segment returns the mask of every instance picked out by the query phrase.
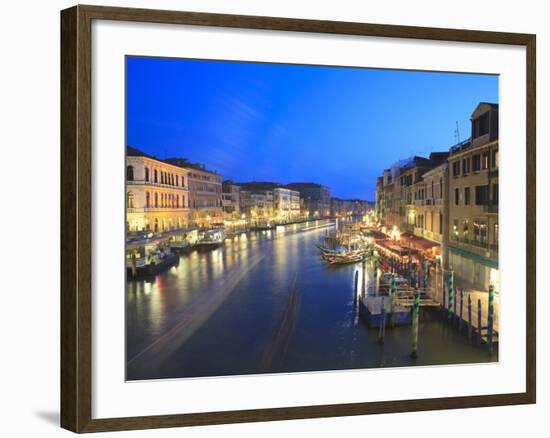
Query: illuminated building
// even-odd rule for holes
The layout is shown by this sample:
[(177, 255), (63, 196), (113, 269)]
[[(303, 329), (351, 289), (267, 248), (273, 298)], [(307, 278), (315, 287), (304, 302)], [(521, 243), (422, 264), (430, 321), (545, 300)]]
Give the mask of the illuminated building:
[(498, 212), (499, 198), (499, 183), (498, 179), (499, 157), (498, 130), (498, 104), (480, 103), (471, 116), (472, 126), (472, 138), (451, 148), (449, 160), (449, 225), (448, 268), (455, 272), (455, 276), (477, 289), (486, 290), (491, 282), (498, 290), (498, 268), (499, 222)]
[(218, 173), (208, 170), (200, 165), (189, 163), (186, 159), (178, 158), (170, 158), (163, 161), (188, 170), (189, 190), (189, 203), (191, 210), (191, 215), (193, 223), (202, 228), (211, 228), (223, 225), (222, 192), (222, 177)]
[(148, 230), (156, 232), (189, 226), (190, 220), (188, 170), (164, 162), (131, 147), (127, 147), (126, 164), (126, 229), (131, 232)]
[(329, 188), (320, 184), (309, 182), (294, 182), (284, 186), (300, 193), (300, 197), (303, 199), (305, 209), (310, 218), (328, 218), (331, 214), (331, 192)]

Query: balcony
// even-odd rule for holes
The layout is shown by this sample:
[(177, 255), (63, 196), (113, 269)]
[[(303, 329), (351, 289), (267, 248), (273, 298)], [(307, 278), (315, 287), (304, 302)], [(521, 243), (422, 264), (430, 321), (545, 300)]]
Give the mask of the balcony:
[(483, 205), (482, 208), (483, 212), (487, 213), (491, 213), (498, 214), (499, 208), (498, 204), (490, 204), (488, 205)]
[(143, 213), (166, 212), (187, 212), (191, 209), (187, 207), (129, 207), (126, 208), (127, 213)]
[(188, 186), (179, 186), (167, 184), (156, 182), (140, 180), (127, 180), (126, 183), (129, 186), (144, 186), (162, 188), (176, 189), (178, 190), (187, 191), (189, 190)]
[(452, 234), (451, 238), (451, 242), (460, 243), (492, 251), (498, 251), (498, 244), (491, 244), (486, 241), (483, 241), (461, 237)]

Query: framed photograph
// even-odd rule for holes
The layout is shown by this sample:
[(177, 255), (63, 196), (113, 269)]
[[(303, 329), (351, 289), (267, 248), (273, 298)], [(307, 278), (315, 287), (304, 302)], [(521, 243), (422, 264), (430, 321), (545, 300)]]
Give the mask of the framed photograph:
[(535, 35), (466, 30), (87, 6), (76, 6), (61, 12), (61, 265), (61, 426), (75, 433), (535, 403), (535, 355)]

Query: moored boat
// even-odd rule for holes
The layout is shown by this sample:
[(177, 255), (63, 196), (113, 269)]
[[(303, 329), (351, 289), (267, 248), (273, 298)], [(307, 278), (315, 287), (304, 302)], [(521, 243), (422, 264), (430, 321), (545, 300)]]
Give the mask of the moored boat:
[(322, 252), (322, 258), (327, 261), (331, 264), (340, 264), (355, 263), (361, 261), (365, 258), (367, 254), (365, 250), (348, 250), (344, 248), (340, 248), (339, 250), (333, 250), (329, 252)]
[(127, 277), (135, 279), (151, 277), (170, 268), (178, 263), (179, 259), (178, 255), (171, 252), (168, 242), (169, 238), (160, 236), (162, 237), (150, 237), (133, 239), (127, 240), (126, 253)]
[(216, 248), (224, 244), (225, 238), (225, 234), (224, 230), (220, 229), (216, 229), (214, 230), (210, 230), (204, 231), (200, 234), (199, 239), (197, 243), (197, 248), (202, 249)]
[(183, 253), (192, 250), (194, 246), (198, 243), (199, 239), (199, 231), (197, 227), (191, 227), (189, 228), (180, 228), (163, 232), (162, 236), (170, 238), (168, 242), (171, 250), (176, 252)]

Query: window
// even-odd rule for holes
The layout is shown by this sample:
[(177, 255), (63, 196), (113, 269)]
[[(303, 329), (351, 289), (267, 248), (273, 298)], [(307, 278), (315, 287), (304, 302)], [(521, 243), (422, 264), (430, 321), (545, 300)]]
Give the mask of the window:
[(487, 243), (487, 224), (485, 221), (479, 220), (474, 220), (473, 226), (474, 228), (474, 240), (479, 243)]
[(452, 163), (452, 171), (453, 177), (456, 177), (460, 175), (460, 161), (458, 160)]
[(175, 184), (177, 186), (179, 186), (179, 175), (176, 175), (176, 179)]
[(498, 167), (499, 163), (499, 153), (498, 149), (493, 149), (491, 152), (491, 168), (495, 169), (496, 168)]
[(154, 196), (154, 204), (155, 208), (158, 208), (159, 205), (158, 200), (158, 193), (155, 193)]
[(458, 206), (459, 204), (460, 198), (459, 200), (460, 196), (460, 192), (459, 188), (455, 188), (455, 205)]
[(134, 193), (132, 192), (128, 192), (127, 195), (127, 207), (130, 208), (134, 208)]
[(154, 173), (154, 182), (157, 183), (158, 181), (158, 172), (155, 168)]
[(481, 169), (481, 157), (479, 154), (472, 156), (472, 171), (475, 172), (479, 172)]
[(127, 181), (134, 181), (134, 170), (133, 166), (129, 165), (127, 167)]
[(465, 241), (467, 241), (469, 237), (469, 221), (467, 220), (463, 220), (462, 223), (462, 236)]
[(493, 205), (497, 206), (499, 202), (499, 184), (492, 184), (492, 205)]
[(470, 158), (468, 157), (469, 158), (464, 158), (462, 162), (462, 174), (465, 175), (469, 173), (470, 171)]
[(489, 113), (486, 113), (481, 116), (473, 121), (473, 138), (477, 138), (484, 135), (489, 133)]
[(495, 245), (498, 245), (499, 239), (499, 225), (500, 224), (496, 223), (494, 225), (494, 241), (493, 241)]
[(464, 190), (464, 205), (470, 205), (470, 187), (465, 187)]
[(150, 206), (150, 193), (148, 192), (146, 192), (146, 208), (149, 208)]
[(441, 200), (443, 197), (443, 179), (441, 176), (439, 182), (439, 190), (440, 188), (439, 197)]
[(456, 240), (458, 237), (459, 232), (458, 229), (459, 223), (458, 219), (454, 219), (453, 222), (453, 236)]
[(476, 186), (475, 191), (475, 205), (487, 205), (488, 201), (488, 185), (484, 185), (482, 186)]
[(147, 167), (145, 167), (145, 181), (149, 181), (149, 168)]
[(489, 168), (489, 151), (485, 152), (484, 152), (482, 156), (482, 169), (485, 170)]

